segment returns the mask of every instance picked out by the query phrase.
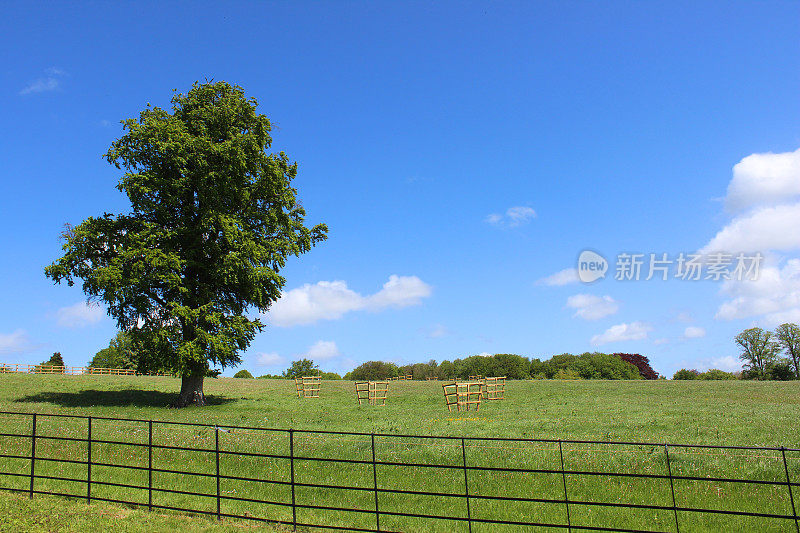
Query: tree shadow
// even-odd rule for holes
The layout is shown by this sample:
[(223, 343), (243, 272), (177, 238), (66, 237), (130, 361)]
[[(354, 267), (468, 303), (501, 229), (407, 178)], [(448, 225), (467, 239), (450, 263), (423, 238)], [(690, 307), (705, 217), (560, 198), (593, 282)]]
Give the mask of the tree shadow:
[[(122, 407), (126, 406), (145, 407), (170, 407), (178, 399), (178, 394), (165, 392), (134, 389), (108, 390), (93, 390), (89, 389), (76, 392), (43, 392), (22, 397), (14, 402), (27, 403), (50, 403), (65, 407), (88, 407), (99, 406)], [(207, 406), (222, 405), (236, 401), (232, 398), (210, 395), (205, 395)]]

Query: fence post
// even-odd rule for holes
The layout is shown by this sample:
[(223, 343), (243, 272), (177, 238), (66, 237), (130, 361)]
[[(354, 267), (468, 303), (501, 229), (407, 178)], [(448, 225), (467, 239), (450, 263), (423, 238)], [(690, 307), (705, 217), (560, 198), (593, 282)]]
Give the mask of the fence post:
[(787, 461), (786, 462), (785, 447), (782, 446), (781, 449), (782, 456), (785, 469), (786, 480), (789, 492), (791, 505), (796, 528), (796, 532), (800, 533), (800, 524), (798, 524), (798, 517), (795, 506), (793, 495), (792, 486), (790, 480)]
[(152, 511), (152, 490), (153, 486), (152, 471), (152, 456), (153, 434), (153, 423), (151, 419), (148, 422), (148, 511)]
[(562, 445), (562, 441), (560, 439), (558, 442), (561, 466), (562, 480), (563, 485), (566, 510), (567, 523), (568, 527), (568, 531), (571, 532), (571, 522), (569, 508), (569, 504), (565, 471)]
[(467, 508), (468, 527), (470, 533), (472, 532), (471, 525), (471, 515), (469, 491), (468, 480), (468, 473), (466, 463), (465, 440), (462, 436), (461, 440), (462, 448), (462, 463), (464, 472), (465, 488), (465, 492)]
[(293, 440), (294, 430), (290, 428), (289, 433), (290, 462), (290, 478), (292, 502), (292, 517), (293, 531), (296, 531), (297, 520), (296, 517), (296, 507), (295, 484), (294, 455), (294, 445)]
[(380, 523), (378, 501), (378, 494), (377, 477), (376, 462), (375, 439), (374, 432), (371, 435), (372, 461), (373, 472), (374, 490), (375, 510), (376, 526), (376, 530), (380, 532)]
[(668, 469), (668, 473), (670, 485), (672, 500), (672, 505), (674, 513), (675, 522), (676, 528), (676, 532), (679, 533), (680, 529), (679, 528), (678, 516), (674, 488), (674, 484), (672, 475), (670, 462), (668, 450), (668, 444), (665, 443), (664, 448), (665, 448), (666, 464)]
[(91, 503), (91, 477), (92, 455), (92, 417), (90, 416), (88, 417), (87, 440), (87, 504)]
[(221, 511), (220, 488), (220, 459), (219, 436), (219, 427), (215, 426), (215, 445), (216, 467), (216, 493), (217, 515), (217, 521), (221, 520)]
[(32, 416), (32, 431), (31, 435), (32, 439), (31, 446), (31, 458), (30, 479), (30, 483), (29, 496), (32, 500), (34, 493), (35, 458), (36, 438), (36, 428), (37, 416), (35, 412)]

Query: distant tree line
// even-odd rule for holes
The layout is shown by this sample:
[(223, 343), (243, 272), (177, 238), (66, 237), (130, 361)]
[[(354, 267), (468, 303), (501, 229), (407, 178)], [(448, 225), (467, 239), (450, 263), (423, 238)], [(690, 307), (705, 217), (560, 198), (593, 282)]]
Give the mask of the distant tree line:
[(424, 380), (430, 377), (442, 380), (451, 379), (467, 379), (473, 375), (492, 376), (505, 376), (510, 379), (656, 379), (659, 375), (650, 367), (648, 358), (639, 354), (617, 354), (587, 353), (581, 355), (561, 354), (544, 361), (537, 358), (532, 360), (516, 354), (497, 354), (489, 356), (477, 355), (451, 361), (445, 360), (438, 364), (434, 359), (428, 362), (399, 366), (389, 362), (379, 361), (371, 361), (364, 363), (343, 377), (347, 380), (381, 380), (411, 374), (414, 379)]
[[(602, 379), (610, 380), (658, 379), (659, 375), (650, 365), (648, 358), (640, 354), (586, 352), (579, 355), (563, 353), (545, 360), (531, 359), (515, 354), (475, 355), (460, 359), (401, 365), (383, 361), (367, 361), (343, 376), (347, 380), (383, 380), (409, 374), (417, 381), (429, 378), (448, 379), (467, 379), (471, 376), (505, 376), (509, 379)], [(800, 379), (800, 327), (792, 323), (781, 324), (774, 332), (757, 327), (746, 329), (734, 338), (741, 350), (740, 357), (744, 364), (744, 371), (733, 373), (714, 368), (704, 372), (693, 369), (681, 369), (672, 376), (676, 380), (719, 380), (742, 379), (765, 380), (789, 380)], [(151, 370), (143, 366), (149, 358), (139, 357), (138, 353), (148, 348), (138, 345), (128, 334), (120, 332), (111, 341), (108, 347), (99, 351), (90, 363), (90, 367), (127, 368), (146, 373)], [(293, 362), (281, 375), (264, 374), (258, 378), (289, 379), (318, 374), (324, 379), (343, 379), (338, 373), (322, 372), (314, 361), (305, 358)], [(41, 365), (64, 365), (57, 352), (51, 360)], [(253, 378), (252, 374), (241, 371), (235, 377)]]
[(718, 369), (711, 369), (705, 372), (700, 372), (694, 369), (681, 369), (674, 374), (673, 379), (676, 380), (731, 380), (740, 379), (740, 374), (728, 372)]
[[(505, 376), (510, 379), (655, 379), (659, 376), (650, 366), (648, 358), (639, 354), (587, 352), (581, 355), (563, 354), (554, 356), (544, 361), (537, 358), (531, 359), (515, 354), (476, 355), (439, 363), (434, 360), (423, 363), (400, 365), (383, 361), (367, 361), (343, 376), (347, 380), (383, 380), (409, 374), (416, 380), (424, 380), (428, 378), (449, 379), (467, 379), (473, 375), (492, 376)], [(151, 358), (139, 357), (140, 352), (149, 348), (137, 344), (127, 333), (120, 332), (110, 341), (109, 346), (99, 351), (89, 363), (90, 367), (131, 369), (144, 373), (150, 372), (142, 365)], [(289, 367), (280, 374), (266, 374), (258, 376), (259, 379), (291, 379), (312, 375), (318, 375), (327, 380), (339, 380), (343, 377), (333, 372), (323, 372), (314, 361), (304, 358), (292, 362)], [(241, 370), (233, 377), (244, 378), (254, 378), (248, 370)], [(218, 373), (211, 370), (210, 375), (215, 378)]]
[(738, 334), (734, 339), (741, 351), (739, 357), (743, 364), (743, 371), (735, 373), (725, 372), (718, 369), (713, 369), (702, 373), (692, 369), (682, 369), (675, 373), (673, 379), (680, 380), (703, 379), (737, 379), (760, 380), (778, 380), (782, 381), (800, 379), (800, 327), (793, 323), (784, 323), (777, 327), (774, 332), (757, 327), (747, 329)]

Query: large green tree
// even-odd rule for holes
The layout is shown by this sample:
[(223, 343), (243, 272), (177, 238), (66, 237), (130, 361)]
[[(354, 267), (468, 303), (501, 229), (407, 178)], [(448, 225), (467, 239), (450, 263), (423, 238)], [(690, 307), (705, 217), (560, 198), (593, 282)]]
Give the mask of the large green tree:
[(740, 355), (740, 359), (745, 362), (745, 368), (749, 376), (756, 379), (768, 379), (770, 367), (774, 364), (780, 351), (779, 345), (775, 342), (774, 335), (770, 332), (757, 327), (744, 330), (735, 337), (735, 342), (741, 347), (742, 351)]
[(310, 228), (304, 225), (305, 213), (292, 186), (298, 167), (283, 153), (269, 154), (271, 125), (267, 117), (258, 113), (256, 99), (246, 98), (242, 88), (223, 82), (196, 84), (185, 94), (173, 94), (171, 111), (148, 105), (138, 118), (123, 121), (124, 135), (113, 143), (104, 158), (124, 173), (117, 186), (129, 198), (132, 208), (128, 214), (94, 216), (64, 232), (64, 255), (44, 270), (54, 282), (83, 280), (83, 289), (91, 299), (103, 300), (121, 330), (126, 331), (143, 347), (139, 356), (152, 359), (147, 366), (183, 376), (180, 395), (175, 406), (204, 405), (203, 380), (211, 363), (224, 367), (239, 364), (241, 354), (264, 325), (245, 314), (251, 308), (264, 312), (279, 296), (285, 281), (279, 273), (289, 256), (300, 256), (326, 237), (327, 227), (321, 224)]
[(796, 378), (800, 380), (800, 326), (792, 323), (784, 323), (777, 327), (775, 334), (779, 344), (791, 361)]

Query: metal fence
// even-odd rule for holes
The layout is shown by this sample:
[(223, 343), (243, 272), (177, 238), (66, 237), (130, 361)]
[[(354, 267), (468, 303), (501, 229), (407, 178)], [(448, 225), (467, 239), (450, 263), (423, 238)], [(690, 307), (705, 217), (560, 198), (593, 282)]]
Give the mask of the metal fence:
[[(542, 530), (643, 532), (696, 530), (696, 518), (709, 516), (735, 520), (753, 519), (770, 525), (764, 528), (751, 522), (744, 529), (800, 531), (794, 495), (800, 483), (790, 481), (790, 472), (800, 465), (800, 448), (759, 447), (512, 438), (435, 436), (282, 429), (56, 414), (0, 412), (0, 489), (29, 494), (47, 494), (166, 510), (283, 524), (293, 530), (309, 528), (356, 531), (481, 530)], [(775, 473), (748, 477), (693, 475), (675, 471), (675, 454), (691, 454), (706, 459), (717, 454), (736, 465), (746, 456), (776, 466)], [(738, 505), (755, 498), (771, 498), (784, 512), (767, 512), (765, 500), (753, 502), (756, 509), (720, 508), (685, 503), (686, 483), (748, 487)], [(621, 459), (616, 469), (582, 468), (579, 459), (569, 459), (575, 466), (565, 468), (565, 455), (589, 450), (611, 450), (615, 457), (629, 453), (645, 458), (649, 468), (641, 472), (631, 459)], [(391, 479), (411, 478), (411, 469), (433, 471), (435, 479), (449, 476), (450, 491), (394, 487), (384, 469), (397, 469)], [(304, 481), (297, 478), (302, 465), (324, 464), (336, 469), (360, 467), (359, 483), (334, 483), (323, 475)], [(618, 520), (607, 523), (589, 520), (586, 508), (647, 514), (640, 522), (651, 527), (622, 527)], [(269, 498), (244, 496), (221, 487), (236, 482), (281, 489)], [(513, 494), (515, 485), (525, 485), (524, 476), (548, 480), (549, 494)], [(641, 493), (654, 501), (618, 501), (635, 480), (650, 483)], [(245, 475), (229, 461), (249, 459), (258, 473), (277, 468), (275, 477)], [(585, 498), (586, 491), (614, 488), (615, 502)], [(179, 430), (192, 446), (154, 442), (154, 435), (174, 437)], [(535, 450), (546, 450), (551, 467), (538, 463), (528, 467)], [(96, 431), (102, 423), (128, 438), (110, 439)], [(498, 466), (497, 461), (515, 454), (527, 462), (517, 466)], [(208, 490), (180, 490), (176, 481), (190, 479)], [(528, 505), (512, 518), (500, 511), (512, 504)], [(408, 460), (418, 445), (431, 461)], [(47, 468), (56, 463), (72, 469), (72, 477)], [(500, 476), (504, 478), (492, 495), (482, 489)], [(300, 494), (305, 490), (332, 491), (333, 497)], [(390, 505), (398, 497), (412, 497), (406, 508)], [(65, 482), (79, 490), (56, 490), (52, 483)], [(139, 484), (111, 471), (141, 475)], [(384, 452), (389, 445), (399, 447), (400, 459)], [(81, 448), (70, 459), (65, 451), (70, 443)], [(430, 512), (446, 500), (450, 512)], [(124, 494), (101, 494), (100, 488), (112, 488)], [(314, 446), (328, 446), (327, 453), (313, 453)], [(316, 521), (305, 520), (297, 514), (311, 512)], [(162, 483), (155, 483), (154, 476), (174, 476)], [(258, 442), (268, 449), (264, 452), (252, 451)], [(264, 505), (283, 512), (260, 512)], [(599, 485), (581, 486), (585, 479), (596, 481)], [(769, 496), (757, 495), (761, 486), (769, 491)], [(140, 498), (125, 496), (127, 490), (138, 493)], [(183, 469), (176, 466), (189, 464), (199, 468)], [(483, 504), (495, 505), (488, 511), (480, 509)], [(707, 499), (707, 489), (696, 491)], [(342, 457), (330, 451), (341, 448)], [(49, 453), (41, 451), (48, 442)]]

